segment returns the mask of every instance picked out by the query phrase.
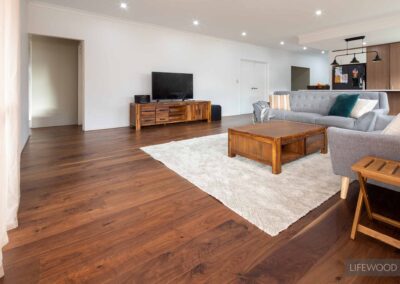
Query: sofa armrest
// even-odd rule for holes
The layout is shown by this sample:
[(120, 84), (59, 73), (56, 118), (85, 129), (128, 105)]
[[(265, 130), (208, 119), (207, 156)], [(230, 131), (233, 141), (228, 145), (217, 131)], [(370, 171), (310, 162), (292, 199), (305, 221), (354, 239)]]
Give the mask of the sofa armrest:
[(269, 108), (269, 103), (265, 101), (259, 101), (253, 104), (253, 106), (254, 112), (253, 110), (254, 117), (254, 121), (257, 122), (262, 122), (264, 118), (270, 107)]
[(378, 114), (379, 115), (386, 115), (390, 112), (389, 111), (388, 109), (375, 109), (371, 111), (374, 112)]
[(366, 113), (357, 119), (355, 123), (355, 130), (362, 131), (372, 131), (375, 129), (375, 125), (377, 118), (378, 114), (374, 111), (371, 111)]
[(396, 116), (386, 115), (378, 115), (377, 118), (374, 128), (375, 131), (380, 131), (385, 129), (394, 118)]
[(351, 169), (351, 166), (360, 159), (366, 156), (374, 156), (387, 159), (400, 161), (400, 139), (396, 136), (385, 135), (374, 132), (363, 132), (351, 130), (335, 128), (332, 127), (328, 129), (328, 139), (331, 158), (334, 173), (337, 175), (348, 177), (355, 179), (356, 177)]

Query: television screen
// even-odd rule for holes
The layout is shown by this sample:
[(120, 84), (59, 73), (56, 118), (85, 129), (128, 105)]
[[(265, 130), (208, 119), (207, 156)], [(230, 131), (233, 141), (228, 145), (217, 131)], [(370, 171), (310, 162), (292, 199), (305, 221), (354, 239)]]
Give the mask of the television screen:
[(176, 73), (172, 73), (152, 72), (152, 96), (153, 100), (174, 99), (193, 99), (193, 74)]

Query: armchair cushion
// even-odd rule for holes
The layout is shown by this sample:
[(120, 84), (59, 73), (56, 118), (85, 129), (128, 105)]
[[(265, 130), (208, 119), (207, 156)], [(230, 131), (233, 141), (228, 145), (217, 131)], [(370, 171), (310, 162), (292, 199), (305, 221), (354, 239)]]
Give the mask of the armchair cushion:
[(382, 132), (382, 134), (389, 135), (394, 135), (399, 137), (400, 135), (400, 114), (399, 114), (389, 123)]

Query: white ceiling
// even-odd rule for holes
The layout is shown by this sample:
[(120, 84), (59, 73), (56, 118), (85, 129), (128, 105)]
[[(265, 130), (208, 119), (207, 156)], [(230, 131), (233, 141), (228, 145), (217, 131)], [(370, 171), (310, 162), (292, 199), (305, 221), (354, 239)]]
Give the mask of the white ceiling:
[[(312, 52), (316, 49), (333, 49), (345, 46), (343, 39), (348, 36), (367, 34), (368, 44), (376, 44), (396, 41), (400, 41), (400, 22), (388, 26), (379, 29), (379, 20), (400, 18), (400, 0), (256, 0), (40, 0), (44, 2), (135, 21), (154, 24), (191, 32), (196, 32), (209, 35), (261, 45), (301, 51), (302, 47), (298, 40), (312, 48), (306, 52)], [(119, 6), (122, 1), (128, 3), (128, 10), (122, 10)], [(317, 9), (321, 9), (324, 13), (319, 17), (314, 14)], [(200, 25), (196, 27), (191, 24), (194, 19), (199, 20)], [(286, 43), (283, 48), (279, 44), (282, 39)], [(248, 32), (245, 38), (241, 36), (242, 31)], [(360, 24), (357, 28), (356, 23), (367, 23), (367, 25)]]

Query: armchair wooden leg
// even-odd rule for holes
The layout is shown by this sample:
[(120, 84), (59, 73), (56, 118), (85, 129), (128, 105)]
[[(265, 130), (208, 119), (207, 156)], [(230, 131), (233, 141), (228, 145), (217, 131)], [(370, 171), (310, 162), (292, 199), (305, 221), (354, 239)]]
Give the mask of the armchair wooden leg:
[(342, 199), (346, 199), (347, 197), (348, 190), (350, 182), (350, 178), (348, 177), (344, 177), (344, 175), (341, 179), (341, 191), (340, 196)]

